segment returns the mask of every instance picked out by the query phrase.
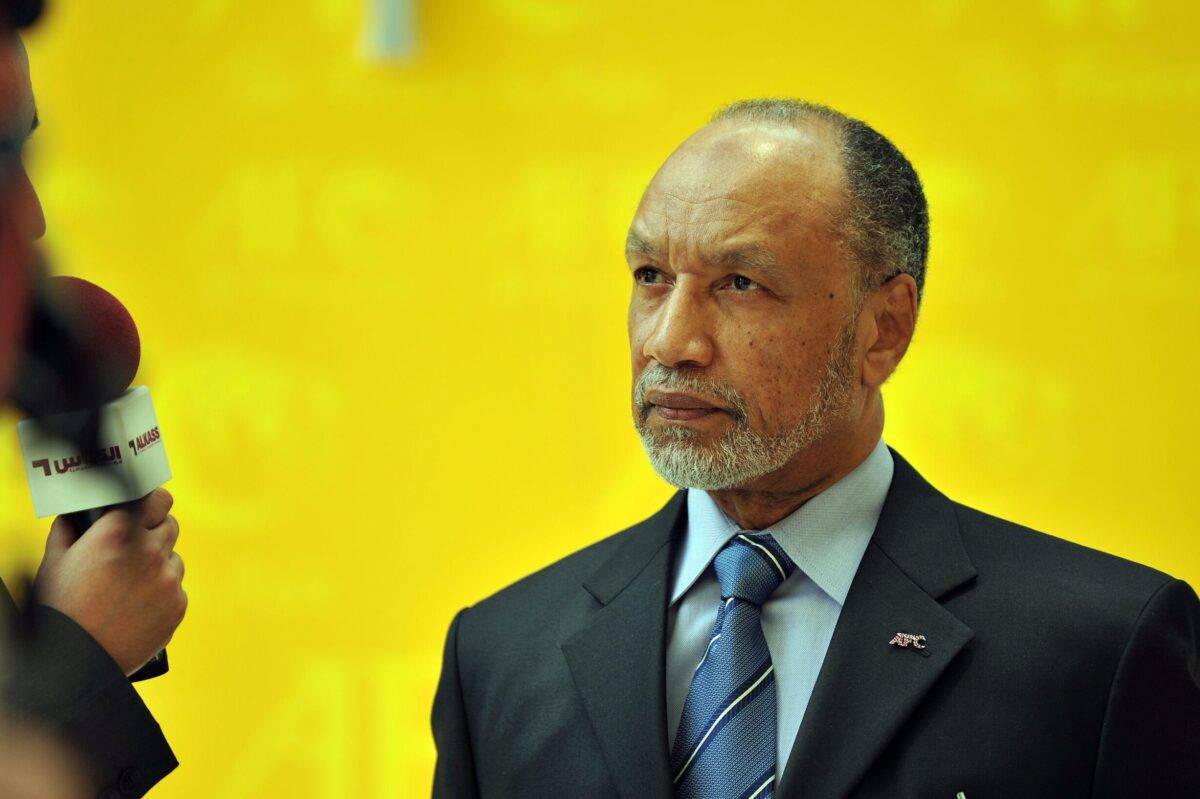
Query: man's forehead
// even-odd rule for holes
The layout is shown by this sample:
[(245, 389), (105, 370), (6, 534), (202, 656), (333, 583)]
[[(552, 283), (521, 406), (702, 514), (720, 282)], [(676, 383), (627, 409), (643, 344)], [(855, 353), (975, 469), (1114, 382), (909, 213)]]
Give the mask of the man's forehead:
[(836, 132), (820, 121), (795, 125), (730, 120), (709, 125), (689, 138), (671, 155), (655, 175), (644, 194), (638, 210), (639, 227), (656, 228), (697, 216), (710, 220), (725, 218), (733, 223), (738, 217), (772, 215), (779, 216), (826, 214), (841, 200), (843, 173)]

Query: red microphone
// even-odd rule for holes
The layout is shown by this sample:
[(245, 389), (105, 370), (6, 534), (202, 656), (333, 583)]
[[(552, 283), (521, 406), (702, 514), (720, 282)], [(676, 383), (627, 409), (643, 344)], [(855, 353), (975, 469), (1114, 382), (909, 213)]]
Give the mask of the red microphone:
[[(139, 333), (130, 313), (115, 296), (95, 284), (77, 277), (55, 276), (48, 279), (50, 296), (72, 320), (79, 347), (78, 355), (91, 367), (94, 397), (104, 402), (116, 399), (132, 384), (140, 364), (141, 348)], [(62, 411), (79, 409), (63, 407)]]
[[(37, 517), (69, 515), (81, 534), (112, 506), (140, 500), (172, 478), (150, 393), (146, 386), (129, 387), (136, 374), (140, 359), (140, 338), (130, 313), (112, 294), (86, 280), (70, 277), (53, 277), (40, 285), (17, 382), (19, 404), (32, 416), (17, 423), (26, 472)], [(167, 671), (164, 651), (133, 677), (142, 679)]]
[(95, 284), (73, 277), (42, 277), (34, 285), (10, 399), (29, 416), (55, 426), (54, 432), (83, 448), (96, 444), (95, 409), (120, 396), (134, 379), (140, 360), (140, 340), (131, 315), (115, 297)]

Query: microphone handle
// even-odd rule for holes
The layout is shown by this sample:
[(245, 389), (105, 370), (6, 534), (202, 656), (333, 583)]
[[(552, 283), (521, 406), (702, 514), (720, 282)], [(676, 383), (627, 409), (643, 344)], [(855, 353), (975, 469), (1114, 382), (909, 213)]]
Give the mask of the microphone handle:
[[(166, 649), (164, 648), (142, 667), (128, 678), (133, 682), (137, 682), (159, 676), (168, 672), (169, 668)], [(95, 523), (110, 508), (97, 508), (66, 514), (81, 535)]]

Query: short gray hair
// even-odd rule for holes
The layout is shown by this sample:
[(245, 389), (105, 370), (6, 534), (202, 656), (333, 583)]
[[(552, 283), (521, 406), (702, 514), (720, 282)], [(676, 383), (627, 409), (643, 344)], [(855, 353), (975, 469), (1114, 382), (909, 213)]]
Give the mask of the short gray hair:
[(930, 238), (928, 208), (921, 182), (913, 166), (894, 144), (867, 124), (825, 105), (789, 98), (763, 98), (738, 101), (723, 108), (713, 116), (712, 122), (734, 119), (791, 124), (817, 118), (832, 123), (841, 136), (841, 151), (847, 184), (846, 217), (838, 222), (841, 232), (860, 268), (859, 290), (864, 292), (901, 273), (910, 274), (916, 282), (919, 300), (923, 293)]

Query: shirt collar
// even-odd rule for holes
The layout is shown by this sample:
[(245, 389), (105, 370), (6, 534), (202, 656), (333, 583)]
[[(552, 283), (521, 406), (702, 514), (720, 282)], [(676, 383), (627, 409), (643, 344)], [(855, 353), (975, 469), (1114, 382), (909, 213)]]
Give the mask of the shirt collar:
[[(881, 438), (868, 457), (857, 467), (839, 481), (811, 499), (791, 514), (765, 530), (771, 533), (804, 574), (840, 605), (844, 604), (851, 583), (874, 530), (893, 476), (894, 462), (885, 442)], [(677, 602), (706, 570), (714, 557), (740, 529), (720, 509), (707, 492), (693, 489), (687, 492), (687, 527), (674, 579), (671, 603)]]

